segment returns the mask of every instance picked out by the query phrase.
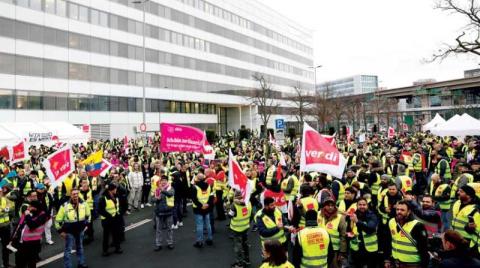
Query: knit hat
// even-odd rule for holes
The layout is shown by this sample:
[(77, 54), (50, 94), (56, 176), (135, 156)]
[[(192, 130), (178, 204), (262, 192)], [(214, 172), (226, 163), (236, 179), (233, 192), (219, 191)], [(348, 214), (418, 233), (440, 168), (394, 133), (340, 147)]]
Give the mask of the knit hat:
[(462, 190), (473, 199), (475, 199), (476, 195), (475, 191), (472, 187), (467, 184), (467, 185), (462, 186), (460, 189)]

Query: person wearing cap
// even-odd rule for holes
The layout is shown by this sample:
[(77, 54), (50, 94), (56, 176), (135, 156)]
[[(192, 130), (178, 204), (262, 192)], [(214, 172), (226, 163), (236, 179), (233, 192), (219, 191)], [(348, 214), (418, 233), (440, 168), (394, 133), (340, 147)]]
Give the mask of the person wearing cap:
[(430, 257), (428, 251), (428, 236), (425, 227), (422, 223), (415, 219), (412, 211), (407, 201), (402, 200), (397, 202), (395, 207), (396, 213), (395, 218), (390, 219), (388, 224), (390, 232), (388, 233), (387, 238), (389, 242), (384, 249), (384, 268), (396, 267), (421, 268), (427, 268), (428, 266)]
[(350, 150), (347, 157), (347, 162), (346, 166), (349, 167), (353, 165), (356, 165), (357, 163), (357, 158), (355, 154), (355, 151), (354, 150)]
[(468, 185), (463, 185), (458, 191), (458, 196), (459, 200), (454, 203), (452, 209), (452, 229), (457, 231), (470, 243), (470, 247), (472, 250), (472, 252), (478, 254), (478, 248), (474, 248), (477, 243), (478, 236), (480, 233), (480, 214), (476, 206), (476, 196), (475, 191), (472, 187)]
[[(18, 241), (18, 250), (15, 255), (16, 267), (21, 268), (32, 267), (36, 267), (37, 259), (41, 249), (41, 241), (45, 224), (49, 217), (41, 208), (41, 204), (36, 200), (31, 200), (27, 208), (22, 213), (19, 223), (14, 234), (14, 239)], [(29, 193), (34, 192), (32, 189)]]
[(365, 265), (369, 268), (373, 268), (377, 267), (378, 259), (378, 242), (377, 235), (378, 219), (375, 213), (368, 208), (368, 200), (362, 197), (357, 200), (357, 209), (354, 213), (347, 215), (347, 235), (349, 238), (349, 244), (351, 259), (351, 267), (362, 267)]
[(323, 227), (319, 227), (317, 221), (317, 212), (313, 210), (308, 210), (305, 215), (305, 227), (299, 231), (295, 239), (295, 245), (293, 251), (293, 264), (297, 267), (322, 267), (326, 268), (328, 264), (330, 241), (329, 233)]
[(168, 181), (168, 177), (166, 175), (162, 175), (160, 180), (158, 183), (154, 197), (155, 207), (156, 234), (155, 237), (155, 251), (160, 251), (162, 247), (163, 240), (165, 240), (168, 249), (174, 249), (173, 231), (173, 227), (174, 199), (174, 190)]
[(341, 263), (346, 258), (347, 248), (346, 231), (347, 227), (346, 223), (345, 218), (342, 214), (338, 213), (335, 201), (332, 199), (325, 200), (321, 209), (318, 214), (318, 226), (325, 228), (329, 234), (330, 238), (330, 243), (333, 249), (328, 251), (333, 255), (329, 260), (329, 267), (336, 268), (342, 267)]
[(46, 186), (42, 183), (38, 183), (36, 186), (37, 198), (41, 205), (41, 209), (46, 212), (49, 217), (49, 218), (45, 225), (45, 233), (46, 243), (50, 245), (55, 244), (52, 240), (51, 229), (51, 227), (53, 223), (53, 208), (54, 202), (53, 197), (47, 190)]
[(213, 237), (212, 230), (210, 222), (210, 210), (213, 209), (214, 199), (214, 192), (212, 188), (209, 184), (205, 182), (205, 174), (199, 173), (195, 178), (195, 183), (191, 188), (191, 193), (192, 205), (195, 219), (196, 231), (196, 241), (193, 247), (199, 248), (203, 248), (204, 232), (204, 226), (207, 230), (207, 236), (206, 245), (213, 245)]
[(6, 196), (9, 190), (8, 185), (7, 187), (8, 182), (4, 179), (5, 180), (0, 181), (0, 189), (1, 187), (0, 194), (0, 237), (2, 245), (2, 261), (4, 267), (9, 267), (9, 251), (7, 248), (8, 243), (9, 245), (11, 232), (10, 226), (11, 222), (10, 217), (10, 209), (9, 202)]
[(117, 196), (117, 182), (112, 182), (107, 185), (102, 198), (100, 198), (99, 203), (98, 212), (101, 217), (101, 222), (103, 229), (103, 240), (102, 247), (103, 251), (102, 256), (110, 256), (109, 249), (110, 243), (109, 245), (110, 235), (112, 238), (112, 244), (115, 249), (114, 253), (121, 254), (124, 252), (120, 247), (122, 227), (122, 223), (119, 208), (120, 205)]
[(228, 215), (231, 219), (229, 227), (233, 234), (233, 238), (235, 258), (235, 263), (231, 264), (233, 268), (241, 268), (246, 267), (250, 265), (250, 261), (248, 239), (248, 231), (250, 227), (250, 219), (252, 212), (252, 207), (251, 203), (247, 199), (247, 203), (244, 202), (242, 193), (236, 189), (234, 196), (234, 200), (230, 207)]
[(72, 189), (71, 193), (70, 200), (61, 205), (55, 218), (55, 226), (61, 237), (65, 240), (64, 259), (64, 268), (72, 268), (71, 259), (71, 250), (75, 244), (76, 254), (78, 262), (78, 268), (87, 268), (84, 254), (83, 243), (85, 230), (88, 226), (88, 223), (91, 219), (90, 206), (79, 197), (80, 191), (77, 189)]

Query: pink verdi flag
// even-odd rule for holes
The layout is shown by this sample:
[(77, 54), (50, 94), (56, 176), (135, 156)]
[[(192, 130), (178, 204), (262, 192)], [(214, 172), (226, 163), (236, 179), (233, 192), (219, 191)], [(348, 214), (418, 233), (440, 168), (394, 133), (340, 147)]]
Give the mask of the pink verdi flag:
[(172, 124), (168, 123), (161, 123), (160, 127), (161, 131), (161, 152), (197, 152), (202, 153), (203, 149), (205, 136), (203, 131), (199, 129), (189, 126)]
[(61, 184), (63, 180), (68, 177), (68, 175), (72, 173), (75, 169), (75, 165), (73, 155), (74, 154), (70, 146), (66, 146), (50, 155), (42, 163), (46, 170), (46, 172), (54, 187)]

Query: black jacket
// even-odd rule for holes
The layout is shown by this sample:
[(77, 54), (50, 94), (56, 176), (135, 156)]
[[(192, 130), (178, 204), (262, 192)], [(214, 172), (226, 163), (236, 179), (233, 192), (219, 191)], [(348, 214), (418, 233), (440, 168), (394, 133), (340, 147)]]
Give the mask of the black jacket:
[(453, 250), (451, 251), (447, 251), (443, 253), (442, 258), (438, 266), (440, 268), (455, 268), (459, 267), (464, 268), (473, 268), (480, 267), (480, 261), (477, 259), (472, 258), (468, 256), (467, 252), (460, 250)]
[(194, 214), (199, 214), (204, 215), (208, 214), (213, 207), (214, 201), (214, 196), (213, 194), (214, 192), (212, 188), (211, 193), (207, 202), (208, 206), (208, 208), (206, 209), (202, 209), (202, 205), (199, 201), (197, 197), (197, 185), (202, 191), (206, 191), (210, 185), (204, 181), (199, 181), (195, 183), (197, 184), (191, 186), (191, 198), (193, 203), (196, 207), (193, 208)]

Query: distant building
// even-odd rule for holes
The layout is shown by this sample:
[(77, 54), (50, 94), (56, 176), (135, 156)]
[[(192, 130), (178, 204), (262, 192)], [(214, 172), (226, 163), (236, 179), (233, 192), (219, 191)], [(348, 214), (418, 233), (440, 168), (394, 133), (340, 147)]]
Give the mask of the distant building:
[(378, 77), (374, 75), (358, 75), (335, 80), (324, 82), (316, 86), (317, 91), (329, 91), (329, 95), (334, 96), (340, 96), (357, 95), (374, 92), (378, 87)]
[(476, 68), (478, 69), (466, 70), (464, 72), (464, 78), (479, 77), (480, 75), (480, 69)]

